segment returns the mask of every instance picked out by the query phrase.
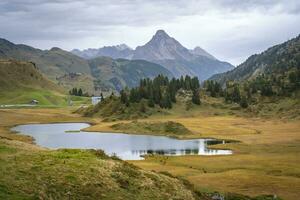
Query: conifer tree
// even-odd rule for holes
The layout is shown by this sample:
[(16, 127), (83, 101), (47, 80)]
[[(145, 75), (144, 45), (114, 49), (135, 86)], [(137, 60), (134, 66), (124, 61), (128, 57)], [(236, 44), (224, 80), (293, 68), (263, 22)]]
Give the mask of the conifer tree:
[(243, 95), (240, 102), (240, 106), (243, 108), (247, 108), (248, 107), (248, 103), (246, 97), (244, 96)]
[(121, 90), (120, 93), (120, 98), (122, 103), (124, 104), (128, 104), (128, 100), (127, 93), (123, 90)]
[(201, 101), (200, 103), (200, 98), (199, 91), (197, 90), (193, 90), (192, 101), (194, 104), (199, 105), (200, 105)]
[(77, 94), (77, 96), (82, 96), (83, 94), (82, 89), (80, 87)]

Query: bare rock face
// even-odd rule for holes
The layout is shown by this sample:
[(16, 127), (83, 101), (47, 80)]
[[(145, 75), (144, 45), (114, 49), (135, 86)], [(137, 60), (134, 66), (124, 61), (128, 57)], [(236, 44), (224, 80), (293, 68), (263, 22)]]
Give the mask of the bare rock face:
[(133, 55), (133, 49), (132, 49), (128, 46), (125, 44), (119, 44), (121, 45), (109, 46), (105, 46), (101, 48), (97, 49), (90, 48), (81, 51), (77, 49), (72, 50), (71, 52), (76, 55), (86, 59), (90, 59), (102, 56), (105, 56), (110, 57), (115, 59), (118, 58), (131, 59)]
[(133, 59), (137, 59), (154, 60), (159, 60), (172, 59), (170, 60), (178, 59), (182, 59), (189, 60), (193, 59), (193, 55), (189, 52), (189, 50), (181, 45), (178, 41), (171, 37), (163, 30), (158, 30), (156, 33), (149, 42), (142, 46), (137, 47), (134, 53)]
[(229, 63), (220, 61), (204, 50), (202, 48), (198, 47), (192, 50), (190, 50), (183, 46), (176, 40), (168, 35), (164, 30), (158, 30), (149, 42), (142, 46), (138, 46), (134, 52), (133, 59), (142, 59), (157, 63), (165, 67), (172, 72), (175, 77), (178, 77), (182, 75), (198, 76), (202, 80), (209, 78), (213, 74), (227, 71), (233, 69), (233, 66)]
[(195, 55), (208, 57), (208, 58), (216, 60), (216, 58), (212, 55), (208, 53), (208, 52), (201, 48), (201, 47), (198, 46), (193, 49), (189, 50), (190, 52), (191, 53)]

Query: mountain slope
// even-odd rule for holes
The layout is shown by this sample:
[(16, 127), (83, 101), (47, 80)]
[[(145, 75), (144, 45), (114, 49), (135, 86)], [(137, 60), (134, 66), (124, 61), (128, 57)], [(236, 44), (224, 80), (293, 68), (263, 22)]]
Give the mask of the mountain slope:
[(115, 60), (111, 58), (107, 57), (100, 57), (93, 59), (89, 60), (89, 65), (90, 65), (93, 76), (102, 81), (108, 84), (108, 86), (114, 88), (119, 91), (125, 87), (136, 87), (139, 83), (140, 79), (145, 78), (152, 78), (160, 74), (162, 74), (170, 77), (173, 75), (169, 71), (160, 65), (143, 60), (135, 60), (117, 59)]
[(193, 50), (190, 50), (181, 45), (178, 41), (171, 37), (166, 33), (162, 30), (158, 30), (149, 42), (143, 46), (137, 47), (133, 55), (133, 59), (143, 59), (160, 64), (164, 66), (169, 70), (177, 77), (187, 74), (193, 76), (198, 76), (202, 80), (206, 79), (212, 75), (216, 73), (227, 71), (233, 68), (231, 64), (224, 62), (219, 61), (205, 51), (199, 47), (197, 47)]
[(193, 49), (189, 50), (190, 52), (191, 53), (195, 55), (197, 55), (204, 56), (209, 58), (217, 60), (216, 59), (213, 55), (212, 55), (208, 53), (208, 52), (201, 48), (201, 47), (198, 46)]
[(43, 75), (41, 73), (33, 63), (27, 62), (22, 62), (10, 60), (0, 60), (0, 103), (6, 104), (10, 104), (29, 103), (33, 99), (39, 100), (40, 104), (49, 105), (60, 105), (65, 103), (63, 92), (63, 89), (49, 80)]
[(0, 59), (12, 59), (22, 61), (27, 61), (34, 62), (38, 68), (50, 78), (55, 80), (55, 78), (62, 75), (66, 73), (76, 72), (89, 74), (90, 70), (87, 61), (66, 51), (62, 50), (58, 48), (53, 48), (50, 50), (44, 50), (36, 49), (32, 47), (25, 45), (17, 45), (10, 42), (4, 39), (0, 39)]
[(228, 80), (235, 81), (239, 81), (250, 80), (255, 78), (262, 74), (269, 75), (284, 74), (291, 70), (300, 68), (300, 35), (295, 38), (281, 44), (274, 46), (259, 54), (252, 55), (243, 63), (236, 68), (228, 72), (223, 73), (214, 75), (209, 79), (217, 81), (224, 85)]

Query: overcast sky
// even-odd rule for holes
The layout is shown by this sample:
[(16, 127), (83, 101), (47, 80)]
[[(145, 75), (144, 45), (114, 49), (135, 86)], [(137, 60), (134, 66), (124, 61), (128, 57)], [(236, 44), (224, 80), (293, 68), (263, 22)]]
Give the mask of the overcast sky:
[(235, 65), (239, 64), (252, 54), (260, 52), (273, 45), (283, 42), (296, 36), (300, 33), (300, 0), (294, 0), (210, 0), (108, 0), (0, 0), (0, 37), (18, 43), (28, 44), (37, 48), (46, 49), (56, 46), (66, 50), (92, 48), (96, 48), (106, 45), (112, 45), (124, 43), (134, 48), (147, 42), (158, 29), (163, 29), (171, 36), (177, 39), (180, 43), (189, 48), (200, 46), (219, 59), (228, 61)]

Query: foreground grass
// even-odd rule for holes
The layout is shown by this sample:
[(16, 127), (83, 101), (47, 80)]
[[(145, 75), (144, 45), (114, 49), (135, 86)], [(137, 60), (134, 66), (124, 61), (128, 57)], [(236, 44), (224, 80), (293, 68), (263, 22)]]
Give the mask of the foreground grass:
[(0, 178), (0, 198), (5, 199), (103, 199), (194, 199), (192, 192), (184, 187), (181, 181), (167, 176), (142, 170), (128, 163), (110, 158), (100, 151), (67, 150), (49, 151), (29, 151), (25, 148), (15, 147), (10, 143), (0, 142), (0, 171), (3, 172)]

